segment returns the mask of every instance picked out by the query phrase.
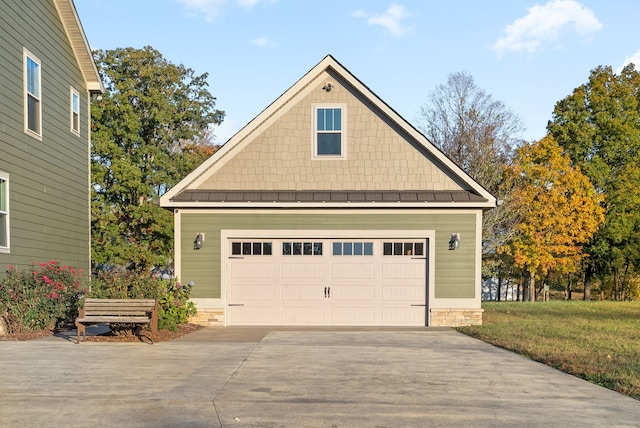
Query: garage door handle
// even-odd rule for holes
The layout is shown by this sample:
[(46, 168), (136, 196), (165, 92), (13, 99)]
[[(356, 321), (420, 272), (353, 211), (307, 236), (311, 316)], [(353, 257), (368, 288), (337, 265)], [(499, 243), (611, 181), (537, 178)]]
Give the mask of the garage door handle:
[(324, 297), (326, 298), (330, 298), (330, 287), (325, 287), (324, 290)]
[(413, 257), (410, 259), (419, 260), (425, 260), (428, 258), (424, 257)]
[(416, 307), (424, 307), (427, 305), (425, 304), (412, 304), (409, 306)]
[(228, 304), (228, 306), (244, 306), (244, 304)]

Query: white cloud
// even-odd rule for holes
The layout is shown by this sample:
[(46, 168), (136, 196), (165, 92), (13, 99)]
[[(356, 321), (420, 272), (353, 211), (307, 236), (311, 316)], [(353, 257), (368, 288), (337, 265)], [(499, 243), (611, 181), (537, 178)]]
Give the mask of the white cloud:
[(250, 40), (250, 43), (254, 45), (262, 47), (267, 46), (269, 45), (269, 41), (267, 37), (262, 37), (258, 38)]
[[(184, 6), (187, 10), (191, 11), (195, 14), (204, 14), (204, 19), (209, 22), (215, 20), (222, 12), (229, 2), (229, 0), (175, 0)], [(237, 5), (245, 9), (251, 9), (259, 3), (262, 2), (267, 2), (272, 3), (277, 0), (237, 0), (232, 3), (237, 3)]]
[(401, 22), (411, 15), (405, 10), (403, 5), (393, 3), (383, 14), (369, 14), (363, 11), (356, 11), (351, 15), (357, 18), (366, 18), (369, 25), (379, 25), (386, 29), (393, 37), (403, 37), (407, 32), (411, 31), (411, 27), (404, 26)]
[(182, 4), (186, 9), (194, 13), (203, 14), (206, 21), (213, 21), (222, 11), (228, 2), (227, 0), (177, 0), (177, 2)]
[(635, 70), (639, 71), (640, 69), (640, 50), (637, 51), (637, 52), (630, 57), (626, 57), (624, 62), (623, 63), (616, 71), (617, 74), (620, 74), (625, 66), (630, 65), (628, 64), (633, 63), (635, 66)]
[(532, 54), (542, 50), (545, 44), (556, 40), (562, 31), (567, 28), (584, 37), (588, 37), (602, 28), (602, 25), (591, 10), (574, 0), (553, 0), (543, 5), (536, 5), (529, 9), (526, 16), (516, 20), (505, 28), (503, 36), (499, 38), (492, 48), (500, 56), (508, 52), (525, 52)]

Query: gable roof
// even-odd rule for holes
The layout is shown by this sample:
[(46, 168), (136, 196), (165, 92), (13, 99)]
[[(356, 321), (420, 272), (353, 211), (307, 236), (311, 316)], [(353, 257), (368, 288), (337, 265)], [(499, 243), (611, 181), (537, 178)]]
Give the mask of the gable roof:
[(87, 89), (91, 92), (104, 93), (104, 87), (93, 58), (90, 47), (87, 40), (75, 7), (73, 0), (54, 0), (55, 6), (64, 28), (85, 81), (87, 85)]
[[(305, 206), (327, 205), (336, 206), (343, 204), (353, 207), (354, 203), (379, 202), (376, 206), (398, 206), (397, 202), (403, 202), (402, 207), (415, 206), (424, 207), (426, 201), (430, 206), (447, 207), (475, 207), (490, 208), (496, 206), (496, 199), (437, 148), (421, 133), (376, 95), (365, 85), (330, 55), (328, 55), (230, 139), (213, 155), (161, 197), (160, 205), (164, 207), (190, 207), (245, 206), (299, 206), (299, 202), (305, 202)], [(227, 191), (202, 189), (198, 188), (256, 136), (268, 128), (283, 112), (285, 106), (293, 104), (304, 97), (304, 89), (322, 74), (329, 71), (336, 73), (349, 85), (376, 108), (387, 119), (399, 127), (419, 146), (459, 181), (465, 184), (467, 190), (457, 191), (396, 192), (390, 191), (376, 192), (329, 192), (320, 190), (309, 192), (291, 191), (287, 192), (277, 191), (268, 192), (235, 191), (231, 188)], [(323, 193), (331, 193), (328, 198)]]

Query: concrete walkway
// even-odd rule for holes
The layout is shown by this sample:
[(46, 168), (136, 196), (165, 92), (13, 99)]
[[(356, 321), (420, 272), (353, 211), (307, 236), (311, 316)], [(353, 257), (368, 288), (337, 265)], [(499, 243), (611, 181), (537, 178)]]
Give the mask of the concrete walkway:
[(640, 402), (565, 374), (448, 329), (314, 329), (218, 328), (209, 327), (174, 341), (151, 345), (128, 343), (75, 343), (67, 337), (54, 337), (26, 342), (0, 342), (0, 427), (22, 427), (492, 427), (501, 426), (534, 427), (640, 427)]

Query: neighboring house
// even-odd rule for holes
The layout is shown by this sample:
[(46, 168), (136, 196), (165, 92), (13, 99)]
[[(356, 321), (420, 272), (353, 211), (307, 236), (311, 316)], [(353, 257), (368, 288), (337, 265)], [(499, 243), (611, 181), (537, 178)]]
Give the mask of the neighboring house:
[(423, 326), (481, 324), (481, 227), (483, 210), (494, 207), (497, 200), (464, 172), (331, 56), (325, 58), (233, 137), (222, 148), (161, 198), (161, 205), (175, 211), (175, 275), (184, 283), (194, 282), (192, 296), (199, 312), (196, 322), (214, 325), (284, 325)]
[(90, 116), (89, 107), (91, 94), (101, 93), (103, 87), (72, 0), (0, 0), (0, 275), (11, 265), (21, 269), (33, 262), (52, 260), (89, 271), (90, 265)]

